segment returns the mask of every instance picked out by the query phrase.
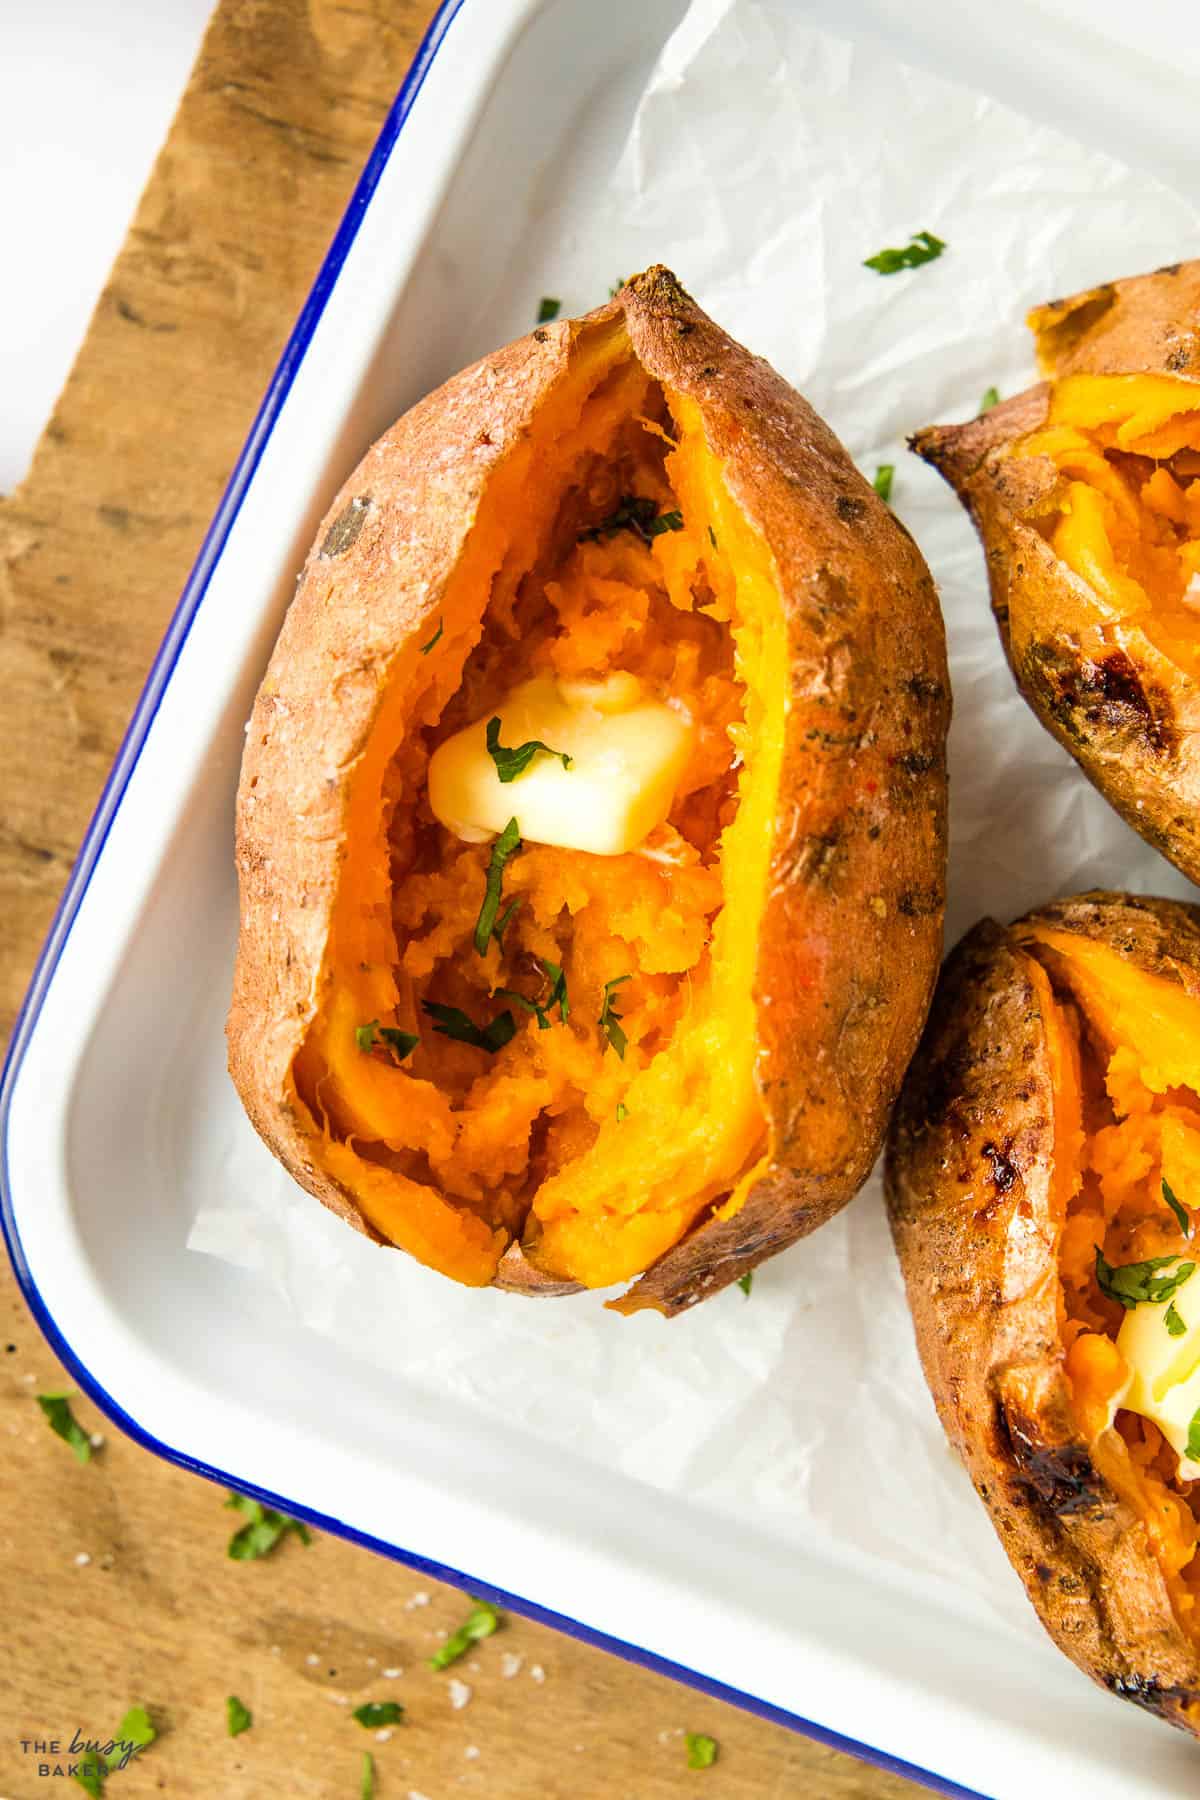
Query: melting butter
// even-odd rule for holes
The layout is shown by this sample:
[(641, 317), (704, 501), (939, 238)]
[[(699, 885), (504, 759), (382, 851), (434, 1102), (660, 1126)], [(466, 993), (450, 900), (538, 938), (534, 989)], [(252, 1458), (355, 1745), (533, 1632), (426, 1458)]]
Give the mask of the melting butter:
[[(1180, 1458), (1179, 1473), (1183, 1479), (1200, 1479), (1200, 1460), (1193, 1461), (1187, 1454), (1192, 1422), (1200, 1412), (1200, 1259), (1189, 1252), (1154, 1273), (1169, 1277), (1184, 1261), (1198, 1264), (1194, 1270), (1173, 1292), (1168, 1303), (1142, 1302), (1126, 1313), (1115, 1342), (1130, 1372), (1128, 1384), (1115, 1403), (1154, 1422)], [(1173, 1304), (1175, 1318), (1183, 1322), (1183, 1333), (1172, 1336), (1167, 1327), (1167, 1313)]]
[[(525, 841), (612, 856), (637, 848), (667, 817), (692, 748), (694, 728), (685, 708), (649, 697), (636, 676), (619, 670), (601, 678), (568, 680), (541, 676), (519, 685), (480, 719), (442, 743), (431, 758), (428, 775), (429, 802), (436, 819), (463, 841), (478, 842), (500, 832), (514, 816)], [(539, 751), (514, 781), (503, 783), (487, 744), (487, 725), (495, 717), (500, 718), (499, 745), (510, 751), (537, 739), (557, 755)]]

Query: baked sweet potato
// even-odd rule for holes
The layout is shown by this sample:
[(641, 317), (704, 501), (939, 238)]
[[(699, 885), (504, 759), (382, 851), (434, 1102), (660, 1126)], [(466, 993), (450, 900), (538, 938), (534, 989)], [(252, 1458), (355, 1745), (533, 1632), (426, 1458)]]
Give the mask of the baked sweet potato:
[(911, 445), (943, 474), (971, 513), (986, 550), (993, 609), (1016, 680), (1032, 708), (1127, 822), (1193, 880), (1200, 881), (1200, 440), (1200, 260), (1106, 285), (1036, 309), (1029, 317), (1045, 381), (965, 425), (934, 427), (916, 434)]
[(987, 920), (973, 928), (948, 961), (889, 1131), (885, 1188), (923, 1365), (939, 1413), (1048, 1632), (1069, 1656), (1101, 1685), (1181, 1727), (1200, 1734), (1200, 1248), (1200, 908), (1102, 891), (1058, 902), (1005, 928)]
[[(408, 412), (371, 450), (335, 501), (310, 555), (252, 712), (237, 805), (241, 928), (228, 1032), (230, 1069), (253, 1123), (296, 1180), (352, 1224), (462, 1282), (543, 1294), (643, 1278), (620, 1305), (678, 1312), (821, 1224), (848, 1201), (868, 1173), (933, 990), (943, 911), (948, 688), (940, 610), (921, 554), (802, 398), (707, 319), (667, 270), (653, 267), (586, 319), (551, 323), (464, 371)], [(622, 758), (668, 738), (668, 785), (628, 794), (562, 732), (636, 703), (646, 723)], [(600, 828), (635, 840), (607, 854), (565, 845), (601, 841)]]

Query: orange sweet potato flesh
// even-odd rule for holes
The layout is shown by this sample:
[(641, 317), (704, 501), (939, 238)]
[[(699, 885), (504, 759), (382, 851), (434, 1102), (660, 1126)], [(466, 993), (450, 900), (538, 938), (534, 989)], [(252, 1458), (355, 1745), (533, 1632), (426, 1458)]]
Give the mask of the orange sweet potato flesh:
[(1040, 307), (1029, 316), (1045, 381), (965, 425), (932, 427), (915, 435), (912, 446), (942, 473), (971, 513), (986, 550), (993, 609), (1013, 672), (1029, 704), (1126, 820), (1193, 880), (1200, 880), (1200, 667), (1195, 648), (1200, 616), (1200, 261), (1189, 261)]
[[(549, 325), (466, 370), (412, 410), (372, 449), (336, 500), (313, 548), (253, 710), (237, 805), (241, 930), (229, 1027), (230, 1069), (255, 1126), (298, 1181), (355, 1226), (461, 1282), (543, 1295), (642, 1279), (619, 1305), (679, 1312), (822, 1223), (862, 1185), (928, 1004), (939, 954), (945, 853), (944, 742), (950, 702), (937, 597), (918, 551), (804, 401), (706, 318), (667, 271), (653, 268), (588, 318)], [(461, 843), (431, 816), (424, 779), (435, 746), (532, 675), (595, 676), (619, 670), (687, 708), (695, 724), (693, 752), (666, 824), (634, 851), (610, 858), (526, 843), (505, 868), (503, 939), (474, 947), (491, 846)], [(454, 1007), (482, 1024), (505, 1006), (501, 988), (528, 997), (511, 1040), (494, 1053), (431, 1030), (425, 1002)], [(678, 530), (588, 535), (628, 492), (681, 519)], [(358, 1028), (373, 1020), (419, 1038), (403, 1061), (360, 1046)], [(616, 990), (625, 1055), (599, 1026), (606, 983), (628, 976)], [(547, 965), (563, 969), (570, 1010), (550, 1004)]]
[(1127, 1373), (1115, 1341), (1124, 1314), (1095, 1280), (1096, 1246), (1114, 1265), (1178, 1252), (1183, 1240), (1160, 1183), (1200, 1205), (1200, 908), (1101, 891), (1056, 903), (1006, 928), (984, 920), (950, 956), (890, 1129), (886, 1173), (889, 1210), (926, 1376), (942, 1419), (1046, 1628), (1067, 1655), (1100, 1684), (1188, 1731), (1200, 1733), (1200, 1484), (1179, 1480), (1177, 1458), (1152, 1423), (1112, 1405)]

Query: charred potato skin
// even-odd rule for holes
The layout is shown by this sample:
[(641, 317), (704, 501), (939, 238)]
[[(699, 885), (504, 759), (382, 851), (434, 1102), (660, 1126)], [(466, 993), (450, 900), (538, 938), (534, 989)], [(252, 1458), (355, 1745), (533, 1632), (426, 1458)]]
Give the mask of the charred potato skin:
[[(1039, 527), (1052, 505), (1059, 475), (1049, 459), (1012, 459), (1012, 446), (1046, 422), (1050, 388), (1045, 381), (962, 426), (933, 426), (914, 435), (910, 446), (940, 472), (969, 512), (985, 548), (993, 611), (1017, 685), (1036, 714), (1128, 824), (1194, 881), (1200, 882), (1200, 686), (1054, 554)], [(1158, 373), (1197, 381), (1200, 406), (1200, 260), (1192, 260), (1053, 302), (1033, 314), (1042, 371), (1050, 380), (1076, 374)]]
[(924, 1035), (891, 1122), (885, 1169), (887, 1203), (924, 1371), (937, 1411), (1046, 1630), (1063, 1651), (1100, 1685), (1194, 1734), (1200, 1725), (1200, 1657), (1177, 1621), (1143, 1525), (1097, 1467), (1074, 1410), (1058, 1322), (1057, 1222), (1053, 1202), (1053, 1095), (1045, 1023), (1021, 942), (1035, 922), (1101, 940), (1138, 967), (1200, 992), (1200, 908), (1098, 891), (1054, 904), (1006, 929), (987, 919), (970, 931), (945, 964)]
[[(487, 479), (565, 369), (573, 334), (622, 315), (635, 353), (649, 374), (696, 403), (729, 489), (772, 552), (787, 620), (791, 680), (781, 780), (755, 983), (761, 1043), (757, 1077), (775, 1143), (773, 1157), (734, 1218), (706, 1217), (635, 1284), (619, 1306), (673, 1314), (710, 1295), (824, 1222), (856, 1193), (879, 1151), (891, 1107), (929, 1006), (941, 947), (946, 848), (945, 740), (951, 711), (943, 626), (934, 584), (914, 542), (854, 466), (830, 430), (784, 380), (710, 321), (667, 269), (652, 267), (585, 319), (549, 324), (466, 370), (408, 412), (366, 456), (332, 505), (311, 552), (253, 712), (239, 791), (237, 852), (243, 920), (228, 1035), (231, 1071), (256, 1128), (302, 1186), (368, 1232), (350, 1197), (323, 1170), (290, 1097), (289, 1067), (321, 1000), (318, 978), (340, 862), (346, 779), (369, 737), (390, 659), (403, 639), (429, 637)], [(525, 1292), (567, 1292), (509, 1250), (497, 1281)]]

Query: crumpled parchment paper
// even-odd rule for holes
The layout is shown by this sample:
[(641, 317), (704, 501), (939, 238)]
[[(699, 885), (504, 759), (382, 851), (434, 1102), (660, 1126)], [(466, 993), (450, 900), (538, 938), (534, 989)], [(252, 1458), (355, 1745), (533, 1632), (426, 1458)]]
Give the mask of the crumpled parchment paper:
[[(951, 492), (903, 446), (916, 426), (973, 415), (989, 385), (1008, 395), (1035, 379), (1026, 309), (1104, 278), (1152, 268), (1196, 248), (1198, 210), (1177, 194), (987, 99), (808, 25), (799, 9), (762, 0), (696, 0), (655, 67), (615, 171), (585, 221), (566, 222), (540, 277), (571, 313), (598, 303), (598, 254), (610, 280), (655, 260), (669, 263), (710, 313), (802, 389), (869, 475), (881, 461), (896, 464), (893, 507), (917, 537), (939, 583), (949, 634), (956, 714), (951, 739), (951, 868), (947, 944), (986, 911), (1006, 919), (1051, 896), (1098, 884), (1186, 894), (1188, 885), (1118, 820), (1016, 695), (989, 611), (982, 553)], [(205, 1196), (189, 1246), (257, 1271), (306, 1323), (421, 1388), (506, 1416), (551, 1441), (795, 1543), (818, 1541), (844, 1559), (880, 1559), (1032, 1633), (1038, 1630), (938, 1425), (921, 1375), (876, 1176), (840, 1218), (758, 1272), (749, 1299), (735, 1288), (673, 1322), (605, 1313), (598, 1295), (542, 1303), (463, 1289), (357, 1237), (291, 1184), (232, 1110), (220, 1153), (221, 1192)], [(940, 261), (887, 279), (863, 267), (863, 258), (923, 228), (947, 241)]]

